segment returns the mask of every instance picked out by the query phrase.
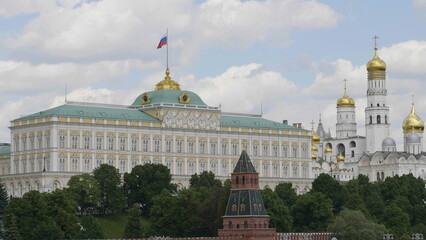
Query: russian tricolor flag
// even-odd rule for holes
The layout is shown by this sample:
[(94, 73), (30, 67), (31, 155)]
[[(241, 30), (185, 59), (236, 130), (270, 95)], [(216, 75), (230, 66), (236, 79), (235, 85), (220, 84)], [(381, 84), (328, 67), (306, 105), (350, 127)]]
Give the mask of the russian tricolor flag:
[(158, 49), (167, 44), (167, 35), (163, 36), (165, 37), (162, 37), (157, 47), (157, 49)]

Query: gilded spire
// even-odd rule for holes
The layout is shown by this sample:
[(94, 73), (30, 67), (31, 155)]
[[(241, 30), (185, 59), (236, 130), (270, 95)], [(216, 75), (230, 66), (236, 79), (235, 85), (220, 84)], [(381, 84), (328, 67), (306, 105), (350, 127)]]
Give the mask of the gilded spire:
[(373, 38), (375, 42), (375, 48), (374, 46), (375, 53), (373, 59), (368, 62), (367, 65), (367, 71), (370, 72), (385, 72), (386, 70), (386, 63), (382, 60), (379, 58), (378, 54), (377, 39), (380, 37), (374, 36)]
[(180, 86), (178, 83), (171, 79), (170, 75), (170, 71), (168, 67), (167, 68), (165, 72), (166, 76), (165, 76), (164, 80), (163, 80), (157, 84), (155, 90), (162, 90), (166, 89), (171, 90), (180, 90)]
[(346, 90), (346, 84), (347, 80), (345, 78), (344, 80), (344, 94), (342, 98), (338, 99), (337, 103), (337, 107), (354, 107), (355, 105), (355, 101), (347, 95)]
[(403, 130), (404, 133), (411, 132), (419, 132), (423, 133), (424, 129), (424, 122), (416, 113), (414, 102), (413, 101), (411, 110), (409, 114), (405, 119), (403, 122), (402, 126)]

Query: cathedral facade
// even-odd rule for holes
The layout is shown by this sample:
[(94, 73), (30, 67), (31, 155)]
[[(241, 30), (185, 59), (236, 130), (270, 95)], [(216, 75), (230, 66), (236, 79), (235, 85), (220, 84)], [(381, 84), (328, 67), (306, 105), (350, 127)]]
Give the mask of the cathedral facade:
[(46, 192), (65, 187), (71, 176), (83, 173), (89, 173), (102, 164), (109, 164), (117, 168), (120, 173), (130, 172), (134, 166), (147, 163), (163, 164), (170, 169), (174, 182), (181, 187), (187, 187), (191, 175), (205, 171), (211, 171), (220, 179), (227, 179), (234, 168), (242, 150), (246, 150), (252, 157), (253, 166), (260, 172), (260, 187), (273, 187), (280, 182), (291, 182), (299, 193), (307, 192), (312, 182), (310, 132), (297, 125), (289, 125), (286, 120), (281, 123), (265, 119), (258, 115), (254, 115), (222, 112), (219, 107), (209, 106), (194, 92), (181, 90), (179, 84), (171, 79), (168, 68), (165, 78), (157, 84), (154, 91), (150, 91), (140, 94), (131, 105), (96, 104), (81, 102), (68, 102), (63, 105), (16, 119), (11, 121), (11, 145), (0, 147), (0, 159), (1, 179), (11, 196), (20, 196), (31, 190)]
[(426, 153), (422, 152), (423, 140), (424, 122), (417, 114), (413, 102), (411, 111), (402, 124), (404, 147), (403, 151), (397, 151), (395, 140), (389, 136), (390, 122), (390, 108), (387, 102), (386, 75), (386, 63), (378, 55), (376, 46), (374, 56), (367, 64), (367, 105), (365, 109), (365, 137), (357, 135), (357, 126), (355, 112), (355, 101), (346, 94), (346, 83), (342, 99), (338, 99), (336, 106), (337, 110), (336, 137), (332, 137), (330, 132), (326, 133), (320, 119), (316, 132), (312, 128), (312, 145), (313, 173), (315, 177), (322, 173), (328, 173), (341, 182), (348, 181), (354, 178), (359, 174), (363, 174), (369, 177), (370, 181), (381, 181), (389, 176), (411, 174), (426, 180)]

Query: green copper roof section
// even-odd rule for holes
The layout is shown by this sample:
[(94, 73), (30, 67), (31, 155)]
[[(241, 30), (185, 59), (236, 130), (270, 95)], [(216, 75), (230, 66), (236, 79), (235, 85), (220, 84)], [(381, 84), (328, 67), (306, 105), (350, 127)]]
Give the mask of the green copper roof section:
[(4, 146), (6, 147), (1, 147), (0, 150), (0, 156), (9, 155), (11, 154), (11, 150), (10, 146)]
[[(161, 103), (169, 103), (180, 104), (179, 97), (185, 92), (187, 93), (190, 98), (190, 104), (188, 105), (197, 105), (206, 106), (206, 105), (198, 95), (190, 91), (174, 90), (155, 90), (157, 91), (152, 91), (146, 92), (150, 97), (150, 104)], [(142, 104), (142, 99), (143, 93), (136, 98), (136, 99), (131, 106), (141, 106)]]
[(243, 150), (237, 163), (234, 169), (233, 173), (256, 173), (256, 171), (246, 151), (244, 150)]
[(287, 130), (304, 131), (308, 131), (308, 130), (296, 127), (286, 124), (273, 121), (269, 120), (259, 117), (234, 116), (221, 116), (220, 120), (221, 124), (221, 126), (230, 127), (240, 127), (255, 128), (268, 129)]
[(136, 109), (116, 108), (101, 107), (91, 106), (83, 106), (66, 104), (57, 107), (42, 111), (23, 117), (16, 119), (17, 120), (24, 120), (45, 117), (57, 116), (68, 117), (95, 118), (117, 120), (129, 120), (138, 121), (157, 122), (161, 121), (147, 114)]

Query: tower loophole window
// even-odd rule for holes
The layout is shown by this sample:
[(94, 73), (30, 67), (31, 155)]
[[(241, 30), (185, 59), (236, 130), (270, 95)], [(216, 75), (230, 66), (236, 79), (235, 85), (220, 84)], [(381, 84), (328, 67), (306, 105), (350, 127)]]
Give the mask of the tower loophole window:
[(381, 122), (381, 116), (379, 115), (377, 115), (377, 124), (380, 124)]

